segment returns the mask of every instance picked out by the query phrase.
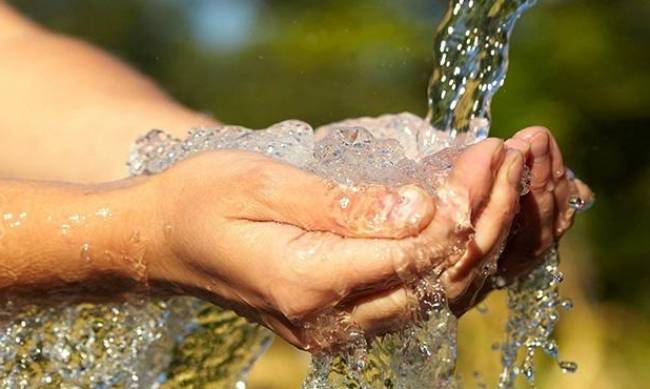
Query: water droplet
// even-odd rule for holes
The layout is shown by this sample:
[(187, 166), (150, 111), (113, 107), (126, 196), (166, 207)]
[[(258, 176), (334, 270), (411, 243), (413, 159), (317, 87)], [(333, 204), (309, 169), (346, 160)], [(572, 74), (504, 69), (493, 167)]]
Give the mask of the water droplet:
[(569, 310), (573, 308), (573, 302), (572, 300), (567, 298), (567, 299), (562, 300), (560, 304), (561, 307), (566, 310)]
[(585, 205), (585, 201), (581, 198), (578, 196), (572, 196), (568, 199), (568, 203), (569, 207), (577, 211), (579, 211), (583, 209)]
[(111, 213), (110, 209), (103, 207), (101, 208), (99, 208), (96, 212), (96, 216), (104, 218), (110, 217)]
[(62, 235), (67, 235), (69, 232), (71, 228), (71, 226), (67, 224), (62, 224), (60, 227), (60, 231)]
[(565, 373), (575, 373), (577, 370), (578, 366), (575, 362), (567, 361), (562, 361), (558, 364), (564, 374)]
[(82, 259), (87, 262), (91, 261), (90, 248), (90, 244), (86, 242), (84, 243), (83, 243), (81, 247), (80, 254)]
[(500, 289), (501, 289), (505, 287), (507, 283), (505, 278), (502, 276), (493, 276), (492, 281), (495, 288)]

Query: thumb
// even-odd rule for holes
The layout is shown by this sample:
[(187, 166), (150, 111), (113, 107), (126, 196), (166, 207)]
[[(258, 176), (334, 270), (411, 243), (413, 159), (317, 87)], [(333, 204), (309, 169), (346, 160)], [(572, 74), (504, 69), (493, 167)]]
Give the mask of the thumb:
[(435, 211), (434, 201), (424, 190), (415, 185), (407, 185), (395, 188), (391, 188), (380, 185), (367, 185), (359, 187), (347, 187), (283, 163), (273, 161), (263, 165), (256, 175), (261, 182), (251, 186), (250, 196), (260, 207), (251, 207), (257, 215), (247, 215), (247, 219), (262, 221), (275, 221), (294, 225), (309, 231), (329, 231), (345, 237), (366, 238), (403, 238), (407, 236), (416, 235), (430, 223)]

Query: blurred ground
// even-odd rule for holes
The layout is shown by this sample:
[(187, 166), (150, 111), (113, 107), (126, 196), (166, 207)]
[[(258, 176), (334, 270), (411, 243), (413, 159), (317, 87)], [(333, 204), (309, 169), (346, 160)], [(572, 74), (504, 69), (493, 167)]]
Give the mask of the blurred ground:
[[(539, 388), (643, 388), (650, 382), (650, 295), (645, 288), (650, 281), (647, 262), (650, 257), (650, 159), (648, 130), (650, 123), (650, 5), (647, 0), (610, 1), (606, 0), (542, 0), (523, 17), (513, 35), (510, 69), (506, 83), (493, 102), (493, 135), (505, 137), (530, 124), (544, 124), (554, 131), (565, 151), (566, 161), (597, 193), (596, 207), (580, 218), (562, 246), (566, 279), (563, 293), (577, 302), (574, 310), (566, 314), (558, 330), (563, 358), (579, 362), (576, 375), (562, 375), (558, 369), (544, 369)], [(426, 84), (431, 68), (432, 32), (447, 4), (433, 0), (373, 0), (309, 2), (282, 0), (149, 0), (115, 1), (83, 0), (17, 0), (11, 2), (48, 27), (87, 39), (119, 56), (152, 77), (178, 99), (228, 122), (259, 128), (287, 118), (299, 118), (316, 125), (347, 117), (406, 111), (424, 114)], [(486, 382), (494, 383), (498, 359), (489, 346), (502, 335), (504, 296), (494, 295), (488, 303), (489, 314), (469, 313), (461, 322), (461, 368), (471, 388), (474, 369), (484, 372)], [(297, 388), (307, 363), (307, 357), (278, 342), (256, 367), (250, 384), (254, 388)]]

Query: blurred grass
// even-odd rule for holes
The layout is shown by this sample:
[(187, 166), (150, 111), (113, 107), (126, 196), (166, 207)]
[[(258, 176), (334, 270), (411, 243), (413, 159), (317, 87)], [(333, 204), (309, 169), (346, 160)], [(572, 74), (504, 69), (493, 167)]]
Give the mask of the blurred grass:
[[(566, 314), (558, 330), (563, 358), (580, 363), (576, 375), (565, 375), (547, 365), (539, 380), (541, 388), (644, 388), (650, 380), (650, 304), (648, 260), (650, 256), (650, 159), (648, 130), (650, 119), (650, 1), (573, 0), (569, 1), (541, 0), (522, 19), (513, 33), (510, 70), (504, 88), (496, 95), (493, 106), (493, 135), (504, 137), (529, 124), (543, 124), (553, 130), (565, 152), (565, 160), (597, 193), (596, 207), (581, 217), (562, 246), (566, 276), (565, 294), (577, 302), (574, 310)], [(288, 118), (299, 118), (316, 125), (346, 117), (405, 111), (425, 113), (425, 86), (430, 73), (432, 33), (446, 3), (433, 0), (373, 0), (309, 2), (282, 0), (151, 0), (113, 1), (89, 0), (13, 0), (13, 4), (52, 29), (82, 37), (118, 55), (153, 78), (178, 99), (195, 108), (213, 114), (224, 121), (258, 128)], [(469, 313), (461, 322), (461, 370), (471, 386), (472, 370), (483, 370), (487, 382), (494, 382), (499, 360), (489, 345), (502, 336), (504, 297), (497, 294), (488, 301), (489, 314)], [(251, 381), (252, 388), (296, 388), (305, 370), (307, 357), (279, 341), (255, 368)], [(221, 46), (210, 40), (232, 21), (241, 33), (236, 45)], [(215, 19), (213, 33), (197, 32), (197, 13), (214, 12), (201, 20)]]

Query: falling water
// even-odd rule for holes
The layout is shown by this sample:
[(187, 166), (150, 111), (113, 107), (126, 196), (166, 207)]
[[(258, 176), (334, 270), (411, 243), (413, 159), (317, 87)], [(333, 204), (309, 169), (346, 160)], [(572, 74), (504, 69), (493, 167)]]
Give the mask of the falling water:
[(475, 132), (479, 139), (486, 137), (489, 131), (491, 99), (504, 82), (506, 75), (508, 60), (509, 39), (516, 22), (523, 12), (533, 5), (536, 0), (451, 0), (447, 12), (437, 30), (434, 41), (434, 68), (428, 90), (428, 101), (429, 109), (427, 117), (434, 127), (454, 134), (470, 131)]
[[(128, 159), (132, 175), (156, 174), (196, 152), (218, 149), (240, 149), (260, 152), (346, 185), (418, 183), (435, 196), (461, 146), (486, 138), (489, 128), (489, 109), (491, 97), (503, 83), (507, 67), (508, 40), (517, 19), (534, 1), (530, 0), (453, 0), (435, 38), (435, 66), (429, 87), (429, 112), (425, 121), (410, 113), (349, 120), (318, 129), (324, 136), (315, 137), (310, 125), (296, 121), (283, 122), (258, 132), (235, 126), (194, 130), (183, 141), (155, 130), (139, 139)], [(207, 384), (243, 388), (247, 370), (269, 343), (270, 333), (231, 312), (187, 296), (159, 302), (132, 295), (125, 302), (99, 305), (89, 304), (44, 307), (17, 300), (6, 301), (0, 309), (0, 386), (15, 388), (48, 387), (200, 387)], [(416, 303), (412, 324), (396, 332), (368, 340), (361, 331), (330, 312), (325, 312), (304, 329), (326, 337), (342, 329), (347, 343), (337, 354), (320, 353), (314, 357), (312, 370), (303, 387), (318, 389), (346, 387), (371, 388), (456, 388), (456, 322), (435, 274), (445, 269), (436, 269), (435, 273), (421, 281), (408, 280), (409, 294)], [(558, 361), (557, 345), (550, 337), (558, 317), (558, 307), (568, 307), (571, 303), (561, 300), (556, 290), (561, 279), (555, 251), (551, 251), (544, 265), (508, 289), (510, 313), (505, 341), (501, 344), (503, 369), (498, 385), (502, 389), (511, 388), (517, 375), (534, 382), (533, 354), (539, 349)], [(572, 362), (558, 362), (565, 371), (576, 370)], [(459, 251), (460, 245), (448, 249)]]

